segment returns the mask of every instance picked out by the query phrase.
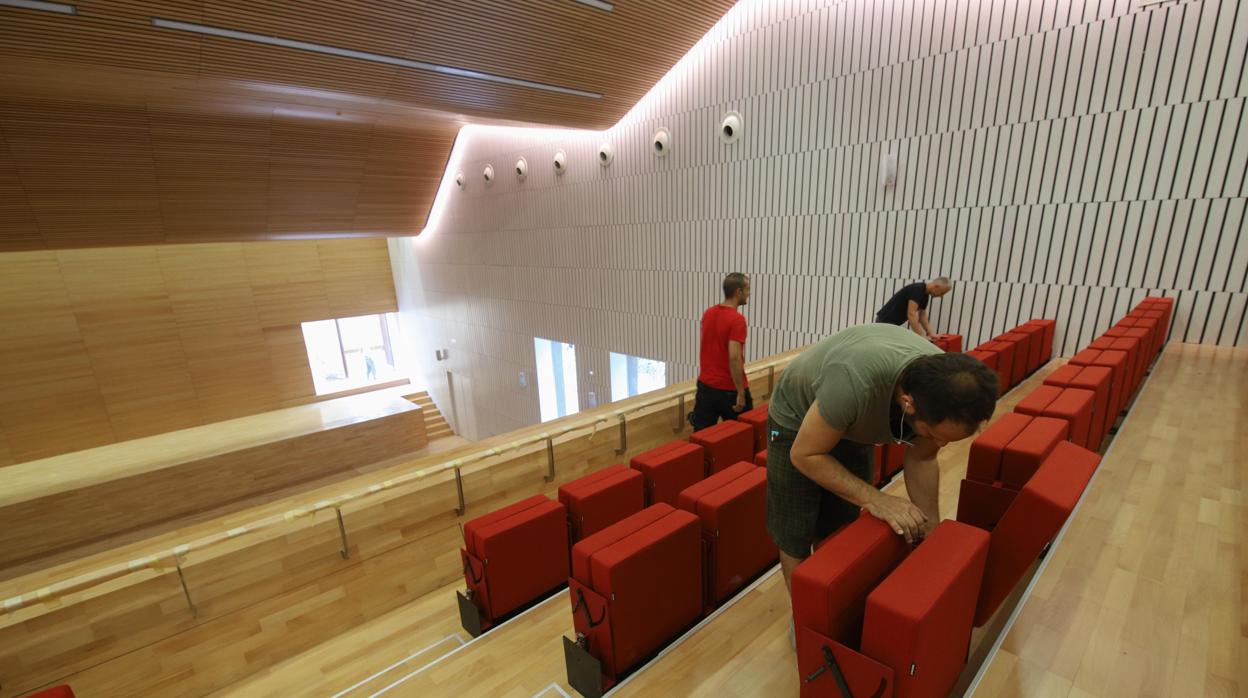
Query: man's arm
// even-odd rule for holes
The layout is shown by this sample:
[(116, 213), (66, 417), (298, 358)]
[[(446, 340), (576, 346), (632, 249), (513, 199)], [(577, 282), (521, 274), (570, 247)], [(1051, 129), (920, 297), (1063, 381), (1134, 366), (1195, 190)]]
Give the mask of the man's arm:
[(741, 413), (745, 407), (745, 375), (742, 343), (730, 339), (728, 346), (729, 368), (737, 395), (734, 410)]
[(913, 331), (921, 336), (927, 337), (927, 335), (919, 321), (919, 307), (917, 302), (913, 300), (908, 300), (907, 321), (910, 327)]
[(920, 536), (926, 536), (940, 520), (938, 499), (939, 485), (939, 467), (937, 459), (939, 448), (929, 439), (919, 437), (914, 440), (914, 445), (907, 449), (904, 462), (904, 473), (906, 489), (910, 499), (926, 516), (926, 520)]
[(919, 319), (921, 324), (925, 330), (928, 338), (932, 338), (935, 334), (932, 329), (929, 320), (928, 310), (924, 309), (919, 312)]
[(863, 507), (874, 516), (888, 523), (894, 532), (905, 537), (909, 543), (921, 538), (926, 524), (926, 516), (920, 508), (902, 498), (885, 494), (849, 472), (830, 452), (843, 437), (843, 432), (828, 424), (820, 412), (816, 401), (810, 408), (804, 418), (791, 450), (791, 461), (796, 469), (819, 485), (852, 504)]

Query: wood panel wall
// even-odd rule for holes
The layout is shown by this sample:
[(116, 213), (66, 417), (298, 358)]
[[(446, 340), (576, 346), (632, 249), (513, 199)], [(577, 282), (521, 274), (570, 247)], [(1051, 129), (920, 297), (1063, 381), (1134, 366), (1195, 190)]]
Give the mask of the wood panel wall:
[[(190, 613), (174, 570), (146, 570), (48, 604), (38, 604), (0, 618), (0, 698), (7, 698), (55, 681), (68, 681), (81, 696), (156, 693), (166, 696), (204, 696), (316, 646), (328, 635), (378, 617), (461, 577), (461, 523), (536, 493), (555, 497), (561, 484), (670, 441), (688, 437), (689, 429), (675, 403), (628, 415), (628, 450), (617, 455), (618, 430), (614, 425), (567, 435), (555, 444), (556, 478), (547, 484), (546, 450), (541, 443), (464, 468), (465, 514), (457, 517), (455, 477), (448, 471), (411, 486), (347, 504), (341, 508), (351, 557), (339, 556), (340, 534), (333, 513), (304, 518), (188, 555), (184, 567), (188, 591), (199, 613)], [(284, 500), (0, 583), (0, 599), (116, 561), (130, 559), (210, 531), (219, 531), (308, 502), (325, 499), (421, 468), (558, 427), (694, 387), (689, 381), (667, 389), (382, 470)], [(751, 376), (761, 404), (771, 388), (766, 372)]]
[(306, 321), (394, 311), (396, 307), (386, 242), (381, 238), (198, 244), (0, 253), (0, 455), (0, 466), (274, 409), (315, 396), (299, 324)]

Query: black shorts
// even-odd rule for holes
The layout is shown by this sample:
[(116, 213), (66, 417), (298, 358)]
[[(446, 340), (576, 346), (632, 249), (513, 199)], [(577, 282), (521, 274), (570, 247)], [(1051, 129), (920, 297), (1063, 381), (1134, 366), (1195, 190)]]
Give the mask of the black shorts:
[[(769, 418), (768, 426), (767, 475), (767, 529), (779, 549), (792, 557), (803, 559), (809, 556), (815, 543), (858, 517), (861, 508), (840, 498), (805, 476), (792, 465), (790, 454), (796, 432), (778, 426)], [(830, 453), (855, 476), (870, 483), (873, 445), (842, 440)]]
[[(694, 431), (698, 431), (714, 425), (721, 419), (726, 420), (736, 420), (738, 413), (733, 408), (736, 402), (736, 391), (717, 389), (698, 381), (696, 389), (694, 410), (687, 416)], [(752, 396), (747, 386), (745, 393), (745, 411), (753, 409)]]

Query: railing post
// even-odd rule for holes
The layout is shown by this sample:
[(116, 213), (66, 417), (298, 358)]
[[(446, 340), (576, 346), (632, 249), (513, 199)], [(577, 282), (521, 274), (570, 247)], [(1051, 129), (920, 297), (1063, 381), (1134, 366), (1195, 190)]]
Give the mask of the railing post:
[(678, 408), (675, 423), (673, 426), (673, 431), (677, 433), (683, 431), (685, 422), (685, 411), (686, 407), (685, 398), (685, 394), (681, 393), (679, 396)]
[(615, 451), (616, 454), (624, 454), (627, 450), (627, 438), (626, 415), (622, 413), (619, 416), (619, 433), (620, 445)]
[(544, 478), (544, 482), (552, 482), (555, 478), (556, 474), (555, 467), (555, 455), (553, 441), (553, 437), (548, 437), (546, 440), (546, 446), (548, 473)]
[(457, 515), (464, 515), (466, 508), (461, 468), (458, 466), (454, 468), (458, 499), (458, 505), (455, 510)]
[(184, 595), (186, 601), (193, 617), (198, 617), (197, 607), (193, 604), (184, 575), (180, 558), (175, 555), (175, 566)]
[(349, 559), (349, 546), (344, 522), (340, 507), (335, 507), (341, 542), (341, 547), (340, 554), (343, 559)]

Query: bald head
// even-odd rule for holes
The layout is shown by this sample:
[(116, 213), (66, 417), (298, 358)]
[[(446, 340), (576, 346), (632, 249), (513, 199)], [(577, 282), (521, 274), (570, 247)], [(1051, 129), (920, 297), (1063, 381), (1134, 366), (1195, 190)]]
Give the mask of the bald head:
[(948, 277), (942, 276), (929, 280), (925, 285), (930, 296), (935, 297), (940, 297), (951, 291), (953, 287), (953, 283)]

